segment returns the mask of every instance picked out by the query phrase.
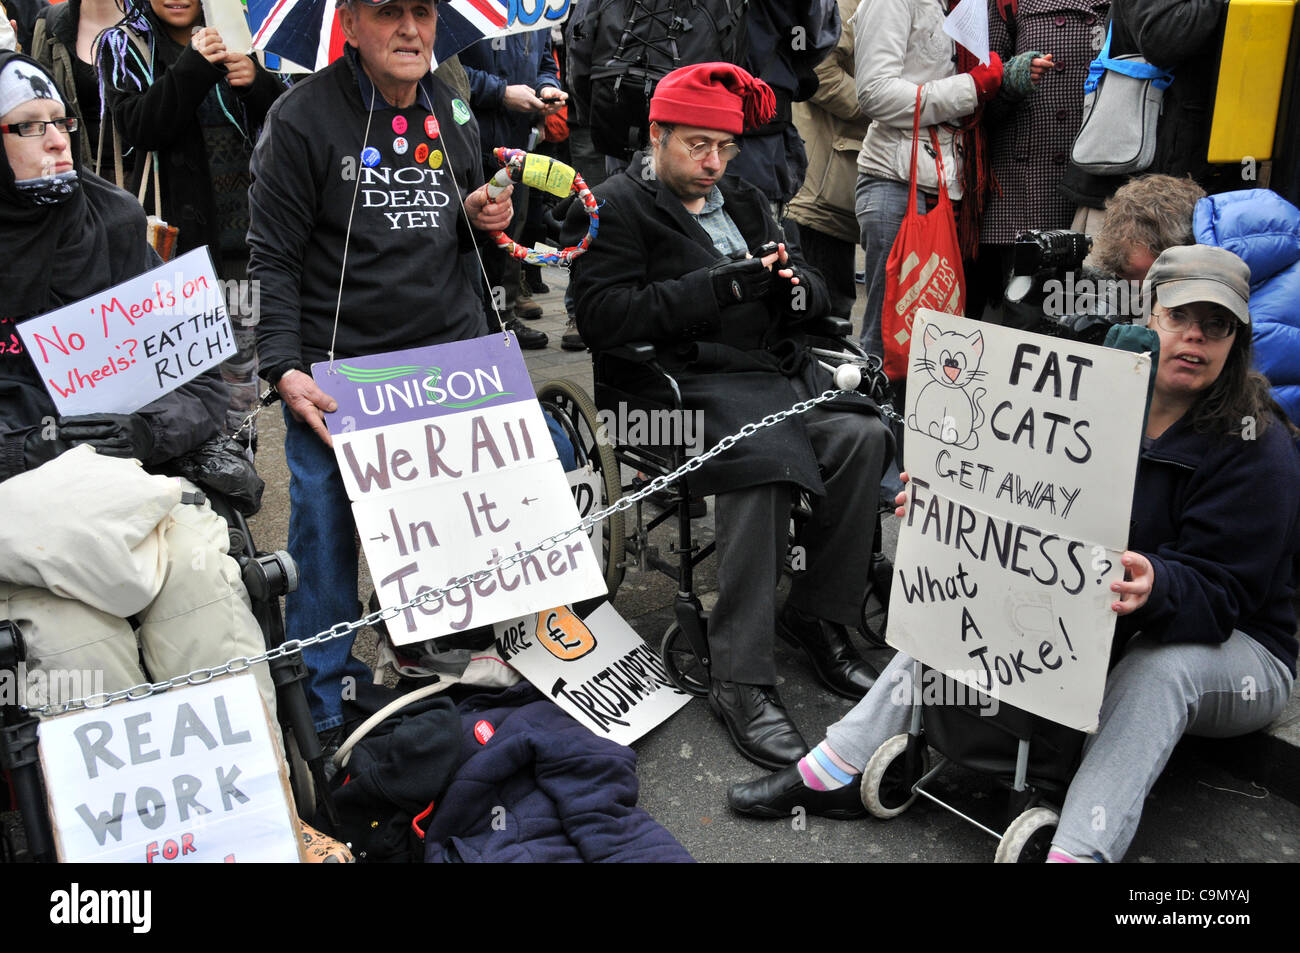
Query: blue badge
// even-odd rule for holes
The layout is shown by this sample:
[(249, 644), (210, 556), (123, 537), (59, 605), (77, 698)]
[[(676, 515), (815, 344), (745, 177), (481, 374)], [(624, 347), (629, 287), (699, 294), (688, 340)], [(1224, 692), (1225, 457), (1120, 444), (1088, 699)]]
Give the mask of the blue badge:
[(377, 165), (381, 158), (381, 154), (377, 148), (371, 146), (364, 149), (361, 155), (361, 161), (364, 166), (369, 167), (373, 167)]

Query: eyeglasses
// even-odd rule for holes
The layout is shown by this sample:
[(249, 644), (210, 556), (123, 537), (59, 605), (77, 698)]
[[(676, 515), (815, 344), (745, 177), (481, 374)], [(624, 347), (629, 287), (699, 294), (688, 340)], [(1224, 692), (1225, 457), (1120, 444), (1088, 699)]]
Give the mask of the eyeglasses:
[(702, 161), (712, 153), (716, 153), (721, 161), (729, 161), (737, 156), (741, 150), (738, 143), (730, 141), (719, 144), (711, 144), (707, 142), (699, 142), (691, 146), (676, 135), (669, 133), (686, 147), (689, 157), (696, 162)]
[(71, 133), (77, 131), (80, 123), (76, 117), (67, 117), (46, 121), (28, 121), (11, 124), (0, 125), (0, 133), (15, 135), (26, 138), (44, 137), (48, 126), (53, 126), (61, 133)]
[(1173, 333), (1184, 333), (1192, 324), (1196, 324), (1208, 340), (1220, 340), (1230, 337), (1235, 333), (1238, 322), (1235, 318), (1230, 318), (1217, 314), (1211, 315), (1203, 319), (1198, 319), (1182, 308), (1157, 311), (1155, 318), (1162, 328)]

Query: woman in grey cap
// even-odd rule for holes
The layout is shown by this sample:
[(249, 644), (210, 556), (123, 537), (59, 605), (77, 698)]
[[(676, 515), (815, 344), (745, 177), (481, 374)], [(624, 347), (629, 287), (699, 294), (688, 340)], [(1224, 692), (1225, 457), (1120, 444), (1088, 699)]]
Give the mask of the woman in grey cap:
[[(1147, 288), (1154, 296), (1150, 325), (1159, 337), (1159, 358), (1136, 479), (1125, 581), (1116, 583), (1116, 664), (1108, 676), (1097, 733), (1086, 738), (1082, 762), (1067, 793), (1048, 862), (1116, 861), (1122, 858), (1135, 833), (1144, 801), (1183, 733), (1227, 738), (1264, 728), (1285, 709), (1296, 673), (1296, 613), (1291, 601), (1300, 568), (1300, 462), (1293, 429), (1271, 398), (1268, 382), (1251, 368), (1250, 270), (1234, 253), (1199, 245), (1168, 248), (1147, 274)], [(807, 758), (782, 772), (731, 788), (728, 799), (733, 810), (761, 817), (789, 816), (793, 807), (838, 818), (860, 813), (857, 779), (871, 755), (886, 739), (908, 730), (910, 709), (889, 700), (895, 672), (913, 662), (899, 652), (861, 703), (827, 731), (827, 737)]]

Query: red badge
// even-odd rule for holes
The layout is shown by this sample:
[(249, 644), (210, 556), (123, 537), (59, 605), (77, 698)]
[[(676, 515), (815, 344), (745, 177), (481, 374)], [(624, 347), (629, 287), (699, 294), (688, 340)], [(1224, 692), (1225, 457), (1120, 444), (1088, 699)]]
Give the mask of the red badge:
[(474, 727), (474, 735), (480, 744), (486, 744), (494, 734), (495, 730), (491, 724), (485, 720), (479, 720)]
[(416, 148), (414, 154), (415, 161), (419, 164), (423, 164), (428, 157), (429, 149), (427, 144), (421, 143)]
[(439, 134), (439, 125), (437, 119), (432, 114), (425, 118), (424, 124), (425, 132), (429, 138), (437, 138)]
[(392, 128), (395, 134), (401, 136), (406, 132), (408, 125), (406, 118), (401, 115), (396, 115), (392, 121)]

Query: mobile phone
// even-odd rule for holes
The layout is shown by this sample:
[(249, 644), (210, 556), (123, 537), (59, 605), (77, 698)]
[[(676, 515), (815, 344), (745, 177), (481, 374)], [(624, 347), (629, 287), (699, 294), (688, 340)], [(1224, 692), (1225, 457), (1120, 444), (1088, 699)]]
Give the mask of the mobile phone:
[(751, 255), (756, 258), (762, 258), (777, 253), (779, 249), (778, 243), (774, 241), (769, 241), (752, 250)]

